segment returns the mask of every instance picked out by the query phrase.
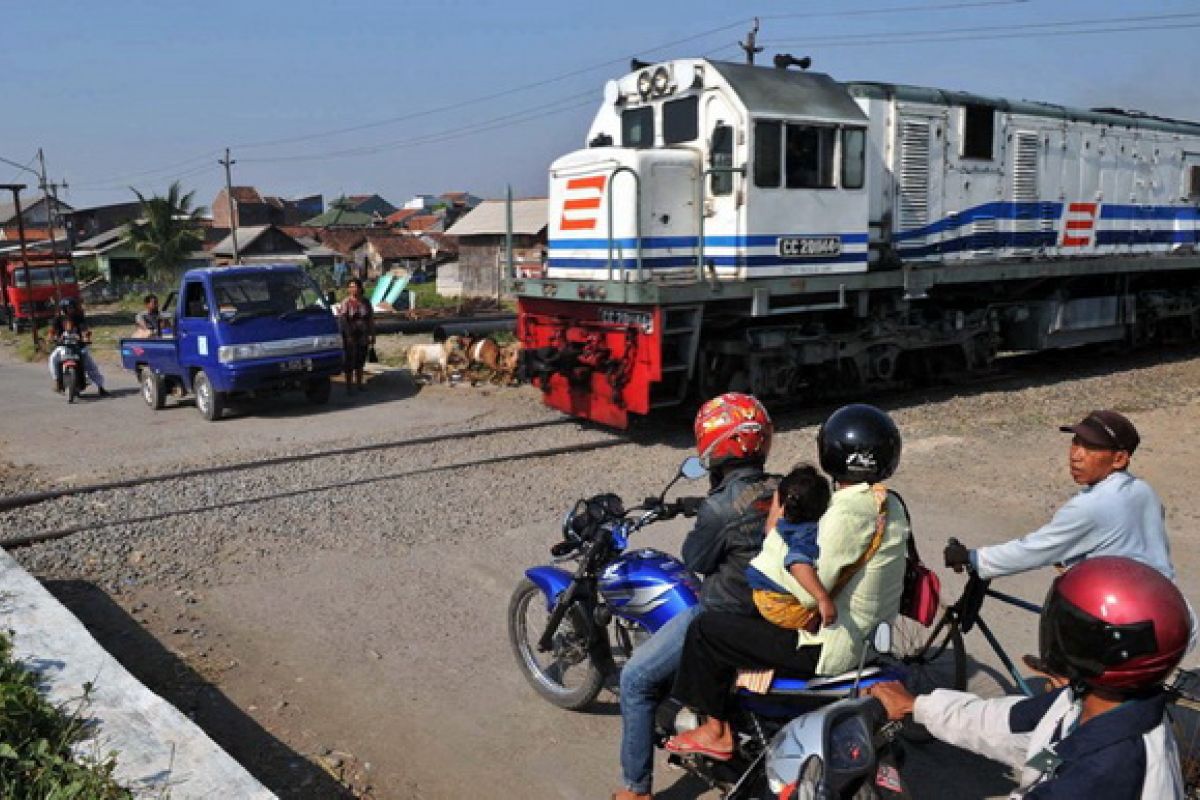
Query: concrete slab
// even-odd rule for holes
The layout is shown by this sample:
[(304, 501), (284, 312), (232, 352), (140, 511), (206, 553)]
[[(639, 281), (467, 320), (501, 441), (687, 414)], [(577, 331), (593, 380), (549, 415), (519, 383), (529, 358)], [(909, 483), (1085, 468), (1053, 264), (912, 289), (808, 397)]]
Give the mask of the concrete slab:
[(42, 678), (48, 701), (72, 710), (80, 705), (85, 682), (93, 685), (91, 696), (79, 713), (94, 724), (94, 736), (77, 744), (76, 751), (88, 755), (118, 754), (114, 778), (140, 798), (169, 797), (173, 800), (198, 800), (218, 797), (245, 800), (271, 800), (274, 796), (181, 712), (141, 684), (94, 640), (85, 627), (32, 576), (20, 567), (10, 555), (0, 549), (0, 625), (13, 632), (14, 655)]

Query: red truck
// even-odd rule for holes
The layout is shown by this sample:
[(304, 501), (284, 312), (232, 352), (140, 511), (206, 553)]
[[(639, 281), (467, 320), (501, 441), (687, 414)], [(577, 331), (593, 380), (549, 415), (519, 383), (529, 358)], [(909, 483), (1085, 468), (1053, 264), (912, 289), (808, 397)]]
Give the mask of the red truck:
[(80, 292), (73, 265), (40, 254), (28, 257), (28, 271), (20, 255), (0, 255), (0, 295), (3, 301), (5, 321), (14, 332), (32, 324), (33, 320), (48, 320), (55, 316), (58, 303), (63, 299), (70, 297), (79, 298)]

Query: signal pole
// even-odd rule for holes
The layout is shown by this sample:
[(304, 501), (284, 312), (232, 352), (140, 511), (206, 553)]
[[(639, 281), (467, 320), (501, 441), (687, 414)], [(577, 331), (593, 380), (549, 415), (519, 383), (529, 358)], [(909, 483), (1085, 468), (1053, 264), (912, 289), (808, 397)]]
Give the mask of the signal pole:
[(231, 229), (231, 238), (234, 264), (240, 263), (240, 258), (237, 240), (237, 225), (235, 199), (232, 193), (231, 166), (238, 163), (230, 158), (230, 149), (226, 147), (224, 159), (217, 162), (225, 168), (227, 197), (229, 208), (229, 214)]

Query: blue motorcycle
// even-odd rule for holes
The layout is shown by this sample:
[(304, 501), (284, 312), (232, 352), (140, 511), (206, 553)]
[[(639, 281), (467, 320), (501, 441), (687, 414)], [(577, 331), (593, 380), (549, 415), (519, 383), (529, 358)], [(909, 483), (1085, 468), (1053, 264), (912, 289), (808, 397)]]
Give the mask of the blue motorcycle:
[[(619, 496), (606, 493), (578, 501), (563, 519), (562, 540), (550, 549), (556, 564), (529, 568), (511, 597), (508, 615), (510, 640), (521, 670), (536, 691), (554, 705), (577, 711), (591, 704), (605, 685), (616, 679), (618, 663), (629, 657), (634, 648), (675, 616), (699, 603), (699, 580), (680, 560), (653, 548), (627, 550), (632, 535), (650, 524), (680, 515), (694, 516), (702, 498), (685, 498), (669, 503), (664, 497), (680, 478), (697, 479), (708, 474), (696, 458), (689, 458), (659, 497), (651, 497), (635, 509), (625, 509)], [(574, 573), (557, 565), (576, 561)]]
[[(508, 615), (510, 640), (520, 668), (533, 688), (552, 704), (577, 711), (590, 705), (604, 687), (616, 685), (620, 666), (638, 645), (676, 615), (699, 603), (699, 580), (680, 560), (655, 549), (629, 549), (631, 536), (644, 527), (679, 515), (694, 516), (703, 498), (664, 499), (680, 478), (695, 480), (707, 474), (696, 457), (688, 458), (662, 493), (629, 510), (616, 495), (602, 494), (577, 502), (563, 519), (562, 540), (550, 549), (556, 564), (528, 569), (512, 595)], [(670, 761), (694, 774), (729, 798), (774, 798), (763, 767), (771, 740), (787, 723), (810, 712), (858, 696), (861, 689), (875, 682), (904, 679), (903, 671), (894, 666), (866, 662), (847, 674), (804, 679), (777, 676), (765, 694), (741, 692), (738, 717), (732, 721), (738, 734), (735, 759), (720, 763), (701, 756), (670, 756)], [(660, 740), (697, 724), (693, 714), (667, 700), (657, 713)], [(861, 798), (885, 796), (865, 777), (831, 796)], [(880, 747), (891, 748), (891, 730), (885, 732)], [(558, 565), (575, 561), (573, 573)]]

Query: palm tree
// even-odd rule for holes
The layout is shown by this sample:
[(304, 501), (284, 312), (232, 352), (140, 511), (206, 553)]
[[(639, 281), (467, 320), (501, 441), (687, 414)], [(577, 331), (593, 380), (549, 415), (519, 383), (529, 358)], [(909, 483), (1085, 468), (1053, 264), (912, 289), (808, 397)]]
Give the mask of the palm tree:
[(207, 210), (202, 207), (192, 208), (194, 192), (183, 193), (177, 180), (171, 184), (165, 197), (155, 195), (148, 199), (135, 189), (131, 189), (137, 197), (141, 206), (140, 219), (128, 226), (127, 240), (144, 263), (149, 279), (154, 283), (171, 282), (192, 252), (202, 247), (203, 237), (199, 232), (201, 215)]

